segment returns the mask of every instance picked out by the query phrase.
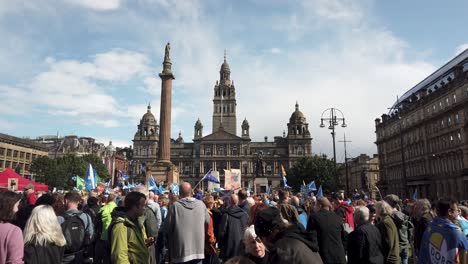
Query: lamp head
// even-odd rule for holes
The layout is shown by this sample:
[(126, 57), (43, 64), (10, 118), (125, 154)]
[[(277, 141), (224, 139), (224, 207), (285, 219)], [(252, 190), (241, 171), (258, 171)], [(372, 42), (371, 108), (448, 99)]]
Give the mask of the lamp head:
[(345, 128), (347, 127), (347, 123), (346, 125), (345, 120), (343, 120), (342, 127)]
[(325, 126), (323, 122), (323, 119), (321, 119), (321, 121), (320, 128), (324, 128)]

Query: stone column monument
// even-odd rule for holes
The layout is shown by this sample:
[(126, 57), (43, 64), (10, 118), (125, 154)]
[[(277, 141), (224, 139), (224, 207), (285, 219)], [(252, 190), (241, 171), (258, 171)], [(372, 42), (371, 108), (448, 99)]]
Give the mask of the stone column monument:
[(172, 80), (175, 78), (171, 70), (170, 49), (170, 45), (168, 42), (165, 48), (165, 54), (163, 64), (163, 71), (159, 75), (162, 81), (161, 90), (160, 115), (159, 147), (158, 159), (155, 163), (147, 172), (147, 180), (150, 175), (152, 175), (158, 183), (162, 181), (169, 184), (179, 182), (179, 173), (176, 166), (170, 161), (170, 147), (171, 125), (171, 107), (172, 85)]

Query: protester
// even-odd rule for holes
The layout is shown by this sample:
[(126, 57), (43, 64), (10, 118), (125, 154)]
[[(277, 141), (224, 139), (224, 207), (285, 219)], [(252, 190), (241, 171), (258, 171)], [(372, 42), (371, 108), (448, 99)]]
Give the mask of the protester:
[(155, 241), (147, 240), (145, 228), (138, 220), (139, 217), (143, 216), (146, 202), (146, 196), (139, 192), (131, 192), (126, 195), (124, 202), (124, 206), (115, 208), (112, 213), (113, 220), (109, 228), (111, 251), (111, 261), (113, 264), (136, 263), (149, 263), (149, 254), (147, 246), (153, 243)]
[(166, 231), (169, 236), (168, 244), (170, 259), (171, 263), (201, 263), (204, 258), (205, 226), (208, 226), (210, 219), (206, 206), (200, 201), (192, 197), (192, 188), (189, 182), (185, 182), (180, 185), (179, 196), (180, 194), (180, 199), (174, 202), (172, 206), (168, 208), (167, 222), (165, 227)]
[(289, 191), (285, 190), (279, 190), (278, 193), (278, 197), (279, 201), (278, 204), (289, 204), (290, 200), (289, 193)]
[(249, 226), (254, 225), (256, 216), (257, 216), (258, 212), (267, 208), (269, 208), (269, 206), (267, 204), (263, 203), (258, 203), (251, 207), (249, 216), (248, 225)]
[(348, 260), (347, 264), (377, 264), (384, 263), (384, 258), (382, 252), (382, 247), (381, 234), (377, 228), (369, 222), (369, 208), (362, 206), (355, 207), (354, 216), (354, 222), (356, 226), (355, 230), (349, 234), (347, 244)]
[(220, 258), (224, 261), (235, 256), (243, 255), (243, 233), (247, 225), (248, 217), (247, 213), (238, 206), (239, 200), (237, 194), (231, 194), (227, 211), (222, 217), (221, 224), (220, 222), (219, 238)]
[(333, 199), (335, 204), (335, 213), (342, 219), (343, 223), (347, 224), (348, 225), (350, 229), (354, 229), (354, 222), (353, 218), (354, 208), (351, 206), (345, 201), (344, 192), (338, 192), (333, 195)]
[(161, 215), (161, 225), (158, 232), (157, 242), (156, 244), (157, 260), (158, 264), (165, 264), (167, 245), (167, 233), (165, 229), (168, 209), (167, 207), (169, 202), (168, 198), (164, 196), (162, 196), (159, 200), (160, 211)]
[(242, 189), (243, 190), (239, 190), (238, 194), (237, 194), (239, 198), (239, 207), (243, 210), (248, 214), (249, 214), (250, 209), (250, 205), (248, 201), (247, 200), (248, 196), (248, 192), (247, 191)]
[(455, 223), (459, 213), (459, 210), (457, 201), (449, 199), (440, 199), (436, 205), (436, 211), (437, 215), (426, 230), (422, 238), (418, 263), (423, 264), (440, 264), (442, 259), (447, 263), (468, 263), (468, 241), (459, 228)]
[(108, 229), (112, 221), (112, 215), (113, 210), (117, 207), (116, 200), (117, 196), (114, 194), (109, 194), (107, 200), (108, 200), (107, 204), (100, 208), (98, 213), (98, 217), (97, 226), (98, 224), (97, 233), (97, 238), (95, 254), (95, 263), (101, 264), (106, 264), (110, 263), (109, 259), (106, 255), (107, 252), (110, 252), (110, 242), (108, 239)]
[(384, 199), (392, 208), (393, 212), (391, 216), (398, 230), (399, 242), (400, 253), (399, 254), (401, 260), (401, 264), (408, 264), (409, 253), (410, 243), (413, 239), (413, 225), (410, 219), (407, 215), (400, 211), (400, 207), (399, 204), (400, 200), (398, 196), (393, 194), (385, 196)]
[(265, 246), (263, 243), (260, 238), (256, 234), (254, 225), (250, 225), (252, 226), (247, 227), (244, 233), (244, 241), (246, 253), (246, 256), (256, 264), (267, 264), (268, 258), (268, 250), (267, 252)]
[(267, 263), (288, 263), (303, 264), (316, 263), (318, 264), (323, 263), (318, 251), (317, 242), (303, 229), (301, 225), (296, 225), (285, 222), (281, 219), (280, 212), (277, 208), (268, 208), (258, 213), (255, 223), (255, 232), (261, 239), (263, 243), (270, 251)]
[(20, 199), (17, 194), (11, 191), (0, 191), (0, 242), (0, 263), (20, 264), (23, 263), (24, 248), (23, 237), (21, 229), (15, 225), (11, 224), (15, 217), (15, 214), (18, 210)]
[(205, 235), (205, 257), (203, 261), (203, 264), (212, 264), (219, 263), (219, 261), (216, 253), (217, 253), (215, 246), (216, 240), (214, 233), (213, 222), (213, 218), (211, 210), (213, 209), (214, 204), (214, 200), (212, 196), (210, 195), (206, 195), (203, 199), (203, 201), (205, 205), (206, 206), (210, 217), (210, 221), (208, 227), (206, 228)]
[(384, 258), (384, 263), (389, 264), (400, 264), (400, 256), (399, 241), (398, 230), (391, 216), (393, 213), (393, 209), (386, 201), (380, 201), (375, 204), (377, 221), (376, 225), (379, 230), (382, 237), (382, 251)]
[(90, 216), (77, 209), (81, 201), (81, 196), (76, 192), (72, 191), (67, 193), (64, 198), (65, 206), (67, 210), (60, 216), (58, 216), (58, 220), (62, 227), (63, 233), (67, 242), (63, 259), (63, 263), (81, 264), (84, 260), (84, 250), (89, 244), (90, 246), (94, 233), (94, 227)]
[[(136, 188), (136, 191), (138, 191), (146, 196), (143, 219), (143, 224), (145, 228), (147, 238), (155, 242), (157, 238), (159, 229), (159, 225), (155, 215), (158, 213), (159, 215), (160, 211), (158, 210), (156, 214), (156, 212), (147, 204), (149, 200), (149, 192), (145, 186), (141, 185)], [(148, 248), (150, 259), (150, 264), (156, 264), (156, 248), (153, 242)]]
[(316, 207), (316, 213), (310, 215), (307, 225), (307, 231), (310, 231), (318, 241), (320, 255), (324, 263), (346, 263), (344, 246), (343, 242), (344, 232), (342, 225), (343, 225), (343, 219), (335, 213), (331, 212), (332, 206), (328, 199), (324, 197), (317, 198)]
[(308, 216), (304, 209), (300, 205), (300, 201), (298, 197), (294, 196), (295, 197), (292, 197), (290, 201), (292, 206), (293, 206), (296, 208), (300, 222), (303, 226), (305, 230), (307, 227)]
[(61, 263), (63, 258), (64, 248), (66, 241), (52, 206), (48, 205), (39, 205), (33, 209), (32, 213), (26, 224), (24, 232), (24, 240), (25, 244), (24, 249), (24, 262), (27, 264), (38, 264)]

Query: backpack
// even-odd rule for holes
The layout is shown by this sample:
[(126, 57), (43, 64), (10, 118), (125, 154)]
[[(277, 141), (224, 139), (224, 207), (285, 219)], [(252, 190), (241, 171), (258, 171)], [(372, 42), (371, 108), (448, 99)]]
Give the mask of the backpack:
[(61, 215), (64, 219), (64, 222), (62, 224), (62, 229), (66, 242), (65, 249), (65, 253), (75, 253), (79, 251), (83, 248), (84, 244), (85, 236), (85, 225), (83, 221), (79, 216), (83, 213), (78, 213), (70, 215), (66, 214)]

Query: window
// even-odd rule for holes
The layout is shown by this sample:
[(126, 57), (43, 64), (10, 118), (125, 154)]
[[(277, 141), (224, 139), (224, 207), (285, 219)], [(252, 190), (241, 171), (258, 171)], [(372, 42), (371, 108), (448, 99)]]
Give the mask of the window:
[(449, 115), (447, 125), (450, 126), (451, 124), (451, 118)]
[(20, 152), (20, 158), (23, 159), (24, 159), (25, 153), (24, 152)]
[(32, 154), (32, 160), (35, 160), (36, 158), (36, 154)]
[(441, 100), (439, 103), (439, 108), (442, 109), (443, 105)]
[(449, 106), (449, 98), (446, 98), (446, 106)]
[(223, 146), (219, 146), (217, 149), (217, 155), (224, 155), (224, 147)]
[(456, 94), (454, 94), (453, 97), (453, 103), (456, 103), (457, 101)]
[(433, 112), (437, 111), (436, 110), (436, 105), (434, 103), (433, 108)]
[(232, 155), (238, 155), (238, 148), (236, 147), (232, 147)]
[(11, 166), (11, 161), (6, 161), (5, 164), (5, 168), (10, 168)]
[(444, 128), (444, 120), (441, 120), (441, 126), (440, 124), (441, 128)]
[(205, 150), (205, 155), (211, 155), (211, 147), (206, 147)]
[(461, 137), (461, 133), (459, 132), (457, 134), (458, 140), (460, 143), (462, 138)]
[(457, 113), (455, 116), (455, 121), (458, 125), (459, 121), (459, 116)]
[(453, 143), (454, 138), (453, 137), (451, 134), (450, 139), (450, 143)]
[(29, 160), (31, 156), (31, 154), (30, 153), (26, 153), (26, 159), (28, 159)]
[(0, 156), (6, 155), (5, 154), (5, 148), (0, 148)]

